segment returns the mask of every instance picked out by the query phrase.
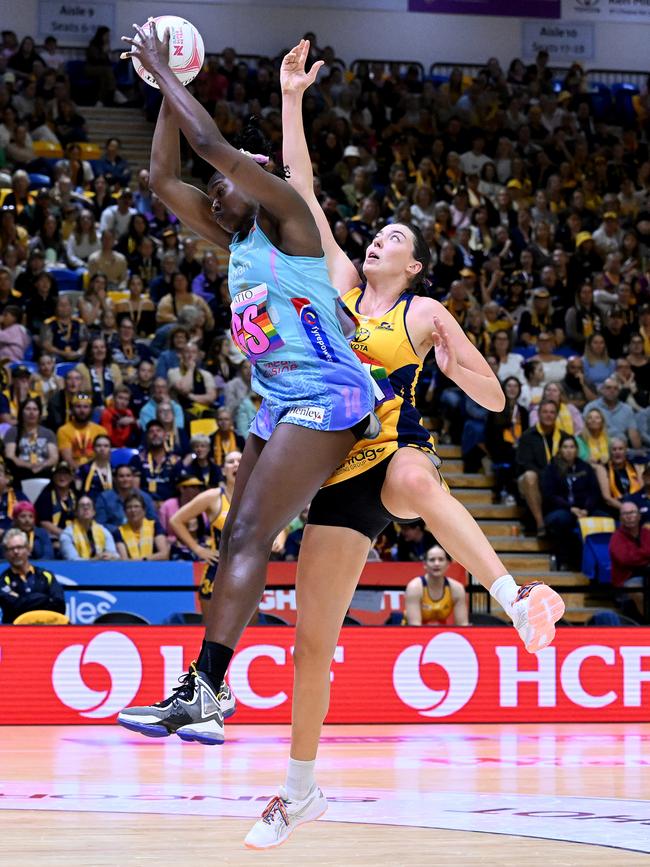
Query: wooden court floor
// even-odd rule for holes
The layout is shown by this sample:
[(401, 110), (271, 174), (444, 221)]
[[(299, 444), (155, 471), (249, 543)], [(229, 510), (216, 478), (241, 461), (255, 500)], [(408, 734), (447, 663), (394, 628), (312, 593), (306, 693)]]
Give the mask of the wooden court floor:
[(183, 865), (378, 865), (501, 865), (650, 865), (650, 724), (548, 725), (444, 725), (406, 726), (326, 726), (316, 778), (331, 802), (325, 818), (299, 829), (283, 847), (262, 853), (243, 849), (243, 837), (281, 781), (288, 750), (287, 726), (229, 726), (223, 748), (184, 744), (177, 739), (146, 740), (116, 727), (0, 727), (0, 866), (51, 865)]

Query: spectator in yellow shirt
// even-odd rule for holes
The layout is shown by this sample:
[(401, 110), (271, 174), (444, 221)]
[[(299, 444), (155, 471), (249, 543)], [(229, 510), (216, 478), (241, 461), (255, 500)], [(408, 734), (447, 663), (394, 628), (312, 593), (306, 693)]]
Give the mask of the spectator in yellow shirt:
[(57, 442), (62, 460), (68, 463), (75, 471), (94, 458), (93, 444), (96, 437), (101, 434), (108, 435), (104, 427), (91, 421), (92, 405), (92, 398), (84, 393), (79, 393), (71, 401), (71, 420), (62, 426), (57, 432)]

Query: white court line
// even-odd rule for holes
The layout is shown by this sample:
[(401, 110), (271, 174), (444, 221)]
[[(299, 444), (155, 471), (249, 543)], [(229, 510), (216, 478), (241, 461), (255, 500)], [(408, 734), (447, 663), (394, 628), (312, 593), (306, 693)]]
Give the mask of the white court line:
[[(489, 793), (431, 793), (409, 790), (339, 788), (328, 789), (329, 810), (321, 821), (405, 826), (481, 832), (583, 843), (650, 853), (650, 801), (623, 799)], [(166, 785), (92, 784), (69, 782), (35, 782), (0, 783), (0, 810), (27, 810), (171, 814), (247, 818), (258, 818), (268, 799), (277, 793), (272, 790), (242, 786), (200, 785)]]

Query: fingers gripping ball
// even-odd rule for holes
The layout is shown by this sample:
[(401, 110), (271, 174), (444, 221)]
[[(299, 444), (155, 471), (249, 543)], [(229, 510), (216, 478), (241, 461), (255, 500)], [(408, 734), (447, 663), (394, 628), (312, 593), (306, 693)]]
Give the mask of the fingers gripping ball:
[[(165, 31), (169, 30), (170, 37), (169, 44), (169, 66), (183, 85), (189, 84), (196, 76), (202, 68), (205, 55), (204, 43), (199, 32), (190, 22), (183, 18), (171, 15), (164, 15), (152, 19), (155, 23), (157, 36), (160, 40), (164, 39)], [(135, 56), (132, 60), (137, 74), (148, 84), (158, 89), (156, 79), (144, 68), (139, 60)], [(146, 31), (150, 25), (148, 21), (142, 28)], [(137, 34), (135, 39), (139, 41)]]

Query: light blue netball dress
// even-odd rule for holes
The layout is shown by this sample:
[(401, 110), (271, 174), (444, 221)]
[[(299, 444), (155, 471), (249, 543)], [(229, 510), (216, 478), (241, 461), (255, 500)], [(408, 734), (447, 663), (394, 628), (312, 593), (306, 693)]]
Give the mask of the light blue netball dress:
[(331, 285), (324, 257), (288, 256), (274, 246), (256, 222), (249, 234), (241, 240), (235, 235), (230, 245), (229, 282), (232, 316), (231, 330), (234, 342), (253, 365), (253, 388), (264, 400), (251, 426), (251, 432), (266, 440), (279, 423), (291, 423), (317, 430), (332, 431), (352, 428), (368, 417), (370, 436), (379, 426), (373, 414), (374, 396), (372, 381), (354, 354), (342, 330), (338, 294)]

